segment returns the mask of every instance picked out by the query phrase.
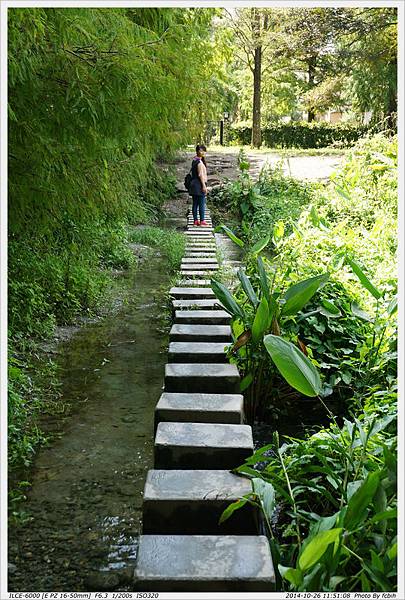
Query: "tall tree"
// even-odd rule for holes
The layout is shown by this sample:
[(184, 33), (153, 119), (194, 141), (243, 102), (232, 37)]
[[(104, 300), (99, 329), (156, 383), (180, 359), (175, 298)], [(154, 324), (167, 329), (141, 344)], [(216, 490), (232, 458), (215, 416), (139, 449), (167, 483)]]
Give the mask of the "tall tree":
[(390, 7), (378, 8), (353, 9), (352, 27), (347, 29), (341, 36), (342, 52), (346, 61), (351, 67), (351, 73), (352, 89), (356, 108), (361, 111), (372, 110), (376, 119), (383, 115), (391, 127), (395, 127), (397, 108), (397, 70), (398, 66), (397, 57), (397, 9)]
[(262, 88), (263, 60), (270, 43), (269, 32), (269, 17), (271, 13), (270, 9), (249, 8), (230, 11), (227, 12), (230, 26), (234, 34), (235, 45), (236, 45), (235, 55), (238, 60), (250, 70), (253, 78), (252, 101), (252, 137), (251, 142), (253, 147), (261, 147), (261, 102)]

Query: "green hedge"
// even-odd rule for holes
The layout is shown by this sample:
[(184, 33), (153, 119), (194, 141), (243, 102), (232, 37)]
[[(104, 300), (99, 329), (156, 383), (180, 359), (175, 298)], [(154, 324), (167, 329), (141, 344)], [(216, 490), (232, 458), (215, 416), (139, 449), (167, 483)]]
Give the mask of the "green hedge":
[[(335, 143), (344, 146), (349, 146), (360, 138), (365, 135), (368, 127), (349, 124), (339, 124), (333, 125), (326, 123), (310, 122), (296, 122), (291, 123), (275, 124), (262, 129), (262, 141), (266, 146), (274, 148), (319, 148), (329, 146)], [(250, 145), (251, 141), (251, 127), (241, 126), (235, 124), (230, 128), (229, 135), (230, 141), (239, 143), (242, 145)]]

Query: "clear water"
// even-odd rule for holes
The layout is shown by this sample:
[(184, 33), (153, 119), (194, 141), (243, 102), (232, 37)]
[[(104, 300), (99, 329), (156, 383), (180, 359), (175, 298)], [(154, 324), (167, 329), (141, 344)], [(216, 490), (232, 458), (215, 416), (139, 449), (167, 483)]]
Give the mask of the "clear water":
[(128, 299), (116, 314), (84, 327), (68, 341), (60, 345), (57, 361), (60, 367), (61, 392), (64, 400), (74, 406), (73, 414), (63, 422), (60, 439), (39, 452), (31, 478), (32, 484), (24, 508), (30, 519), (26, 524), (9, 530), (10, 549), (9, 560), (14, 566), (10, 575), (9, 590), (60, 590), (125, 589), (130, 580), (135, 562), (141, 519), (142, 495), (146, 473), (153, 461), (153, 425), (154, 409), (163, 385), (168, 337), (164, 318), (164, 292), (171, 286), (164, 259), (156, 256), (147, 260), (139, 271), (128, 275), (120, 281), (122, 296)]

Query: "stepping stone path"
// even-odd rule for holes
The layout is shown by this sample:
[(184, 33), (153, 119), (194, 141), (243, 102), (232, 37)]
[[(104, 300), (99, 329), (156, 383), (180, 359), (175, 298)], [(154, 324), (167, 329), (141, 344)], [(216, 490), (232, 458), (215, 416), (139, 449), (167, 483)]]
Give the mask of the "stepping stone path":
[(243, 397), (240, 393), (240, 376), (236, 366), (228, 363), (227, 350), (232, 341), (229, 316), (210, 288), (211, 277), (219, 268), (216, 243), (209, 211), (206, 217), (208, 227), (195, 226), (190, 209), (185, 234), (187, 238), (186, 252), (181, 265), (179, 285), (171, 289), (174, 320), (171, 330), (164, 389), (155, 409), (155, 449), (154, 468), (148, 472), (143, 501), (143, 534), (140, 538), (134, 584), (135, 591), (156, 592), (268, 592), (274, 590), (275, 576), (267, 538), (258, 532), (259, 516), (249, 503), (234, 513), (230, 519), (219, 525), (219, 518), (227, 506), (251, 491), (250, 480), (232, 474), (230, 470), (238, 466), (253, 453), (252, 428), (244, 423)]

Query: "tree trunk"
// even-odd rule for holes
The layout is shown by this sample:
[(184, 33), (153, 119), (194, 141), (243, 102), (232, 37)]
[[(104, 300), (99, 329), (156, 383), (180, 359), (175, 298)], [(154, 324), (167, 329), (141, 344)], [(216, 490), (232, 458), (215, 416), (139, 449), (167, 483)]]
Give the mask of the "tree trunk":
[[(315, 67), (316, 63), (316, 58), (314, 57), (310, 57), (308, 63), (308, 79), (309, 89), (312, 89), (314, 86)], [(315, 112), (313, 108), (314, 107), (308, 107), (308, 122), (312, 122), (315, 118)]]
[(261, 50), (261, 46), (255, 49), (254, 77), (253, 94), (253, 112), (252, 135), (252, 146), (255, 148), (260, 148), (261, 144)]
[(253, 108), (252, 131), (252, 136), (251, 143), (253, 148), (260, 148), (261, 144), (261, 81), (262, 59), (262, 48), (260, 40), (260, 14), (258, 9), (252, 9), (252, 18), (253, 30), (258, 44), (255, 48), (253, 77), (254, 81), (253, 86)]
[[(390, 129), (395, 131), (397, 126), (397, 113), (398, 109), (397, 102), (397, 94), (396, 81), (394, 78), (394, 82), (390, 85), (389, 90), (389, 94), (387, 106), (387, 115), (386, 113), (387, 120), (387, 124)], [(394, 74), (396, 73), (397, 67), (397, 61), (396, 59), (389, 65), (393, 67)]]

